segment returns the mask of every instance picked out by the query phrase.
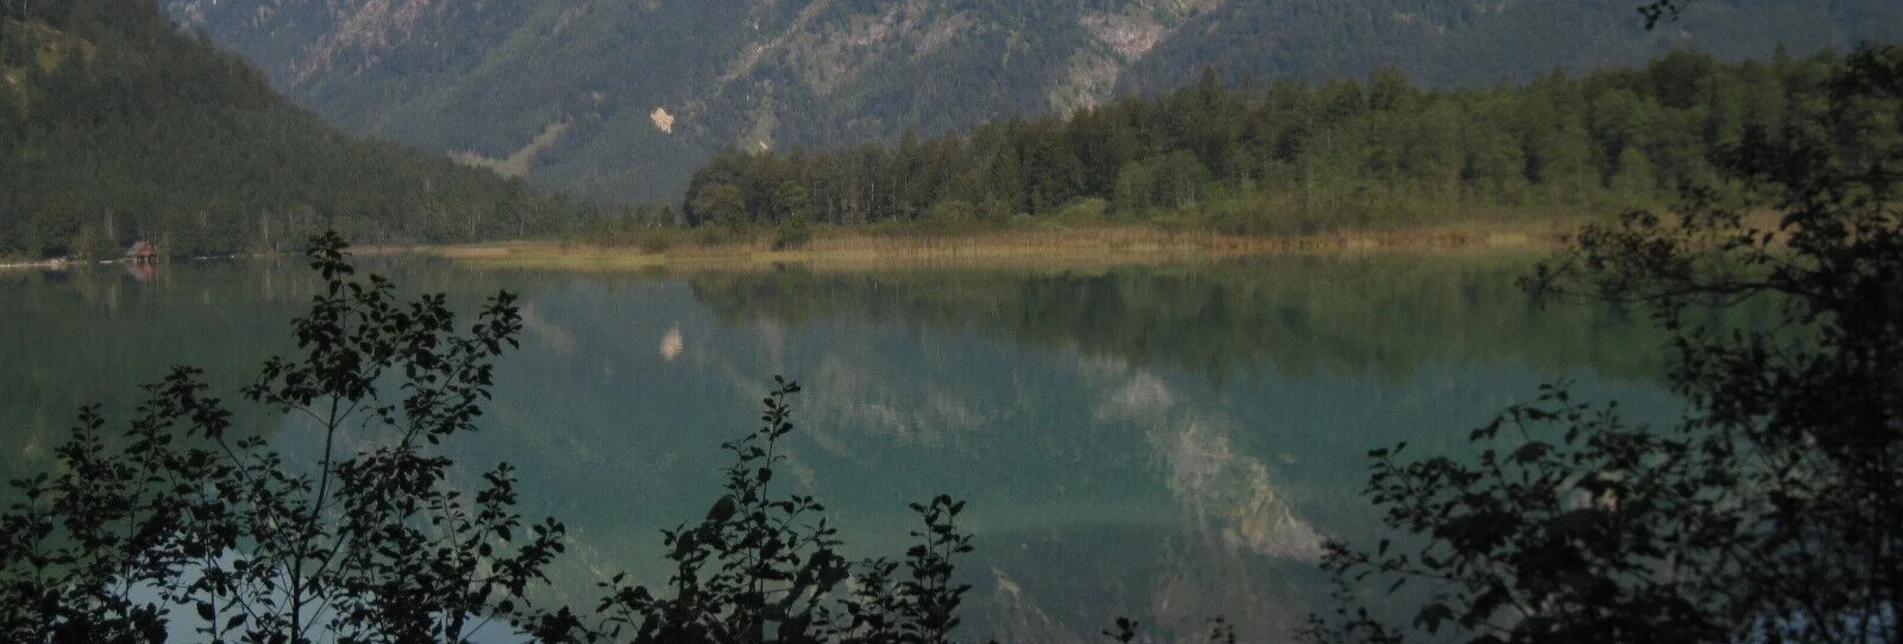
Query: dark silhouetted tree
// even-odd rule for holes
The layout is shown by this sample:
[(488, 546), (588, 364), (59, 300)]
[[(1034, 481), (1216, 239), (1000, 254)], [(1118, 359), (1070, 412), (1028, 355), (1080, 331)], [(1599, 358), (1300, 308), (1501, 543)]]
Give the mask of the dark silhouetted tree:
[[(1332, 641), (1401, 641), (1410, 629), (1482, 642), (1781, 642), (1903, 642), (1903, 457), (1903, 143), (1896, 114), (1903, 110), (1903, 46), (1858, 50), (1828, 77), (1825, 104), (1777, 128), (1751, 127), (1713, 158), (1722, 179), (1743, 190), (1692, 189), (1672, 217), (1641, 210), (1581, 232), (1570, 251), (1545, 264), (1528, 283), (1535, 293), (1553, 298), (1611, 299), (1647, 313), (1670, 335), (1668, 383), (1686, 404), (1683, 418), (1663, 428), (1629, 420), (1617, 406), (1575, 402), (1561, 386), (1472, 433), (1477, 457), (1411, 455), (1400, 446), (1377, 450), (1368, 493), (1396, 535), (1370, 548), (1332, 543), (1324, 565), (1341, 583), (1342, 609), (1315, 621), (1315, 634)], [(1712, 323), (1711, 311), (1749, 302), (1774, 306), (1774, 318), (1744, 326)], [(1377, 579), (1412, 629), (1362, 606)], [(1782, 214), (1771, 226), (1752, 216), (1766, 207)]]

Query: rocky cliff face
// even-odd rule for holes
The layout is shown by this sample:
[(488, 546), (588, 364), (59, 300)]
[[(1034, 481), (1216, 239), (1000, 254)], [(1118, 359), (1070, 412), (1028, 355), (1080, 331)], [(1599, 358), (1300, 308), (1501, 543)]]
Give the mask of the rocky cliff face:
[(914, 132), (929, 134), (1008, 115), (1063, 112), (1093, 105), (1127, 91), (1150, 91), (1188, 82), (1207, 64), (1232, 77), (1276, 75), (1362, 75), (1375, 66), (1392, 65), (1435, 83), (1485, 82), (1564, 68), (1637, 61), (1670, 45), (1693, 45), (1736, 55), (1766, 54), (1778, 39), (1801, 49), (1903, 33), (1903, 11), (1881, 0), (1843, 0), (1823, 9), (1802, 0), (1711, 0), (1692, 19), (1655, 34), (1643, 32), (1628, 0), (1489, 0), (1481, 2), (1258, 0), (359, 0), (166, 0), (176, 17), (256, 60), (285, 94), (344, 126), (525, 174), (543, 185), (594, 196), (674, 199), (695, 165), (722, 147), (829, 146)]
[(461, 0), (174, 0), (173, 14), (260, 62), (284, 93), (346, 127), (446, 152), (534, 178), (544, 184), (595, 196), (673, 198), (697, 162), (723, 147), (815, 146), (950, 129), (1009, 114), (1066, 111), (1095, 104), (1113, 95), (1123, 74), (1177, 26), (1220, 7), (1220, 0), (1109, 0), (1060, 6), (999, 0), (726, 0), (715, 2), (668, 0), (548, 0), (533, 3)]

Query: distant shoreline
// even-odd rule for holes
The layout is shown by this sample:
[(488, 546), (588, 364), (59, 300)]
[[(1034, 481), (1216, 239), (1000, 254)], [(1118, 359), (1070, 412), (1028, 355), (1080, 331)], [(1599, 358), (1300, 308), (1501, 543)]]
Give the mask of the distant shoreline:
[(128, 260), (120, 259), (86, 260), (78, 260), (67, 257), (59, 257), (42, 260), (16, 260), (10, 261), (0, 260), (0, 270), (17, 269), (65, 270), (78, 266), (109, 265), (125, 264)]
[(17, 269), (52, 269), (57, 270), (65, 268), (73, 263), (61, 258), (47, 260), (35, 261), (24, 261), (10, 262), (0, 261), (0, 270)]
[(655, 269), (676, 270), (740, 270), (786, 264), (839, 269), (871, 269), (917, 267), (1023, 267), (1188, 262), (1236, 257), (1279, 254), (1336, 255), (1400, 252), (1438, 252), (1488, 250), (1544, 251), (1558, 249), (1582, 221), (1535, 224), (1454, 225), (1392, 230), (1362, 230), (1300, 236), (1240, 236), (1201, 231), (1168, 231), (1148, 226), (1131, 226), (933, 235), (884, 235), (844, 229), (827, 232), (796, 248), (774, 249), (771, 237), (713, 244), (686, 243), (660, 250), (644, 249), (637, 245), (611, 245), (556, 241), (519, 241), (419, 247), (415, 250), (475, 267), (605, 271)]
[[(891, 234), (848, 228), (827, 230), (797, 248), (774, 249), (771, 230), (749, 239), (714, 243), (685, 241), (660, 250), (644, 249), (638, 244), (605, 244), (557, 240), (516, 240), (443, 245), (369, 244), (349, 249), (356, 256), (429, 255), (476, 268), (522, 268), (585, 271), (655, 270), (712, 271), (757, 269), (789, 264), (841, 270), (868, 270), (917, 267), (1024, 268), (1180, 263), (1265, 255), (1308, 255), (1327, 256), (1398, 253), (1541, 252), (1559, 249), (1584, 221), (1567, 220), (1533, 224), (1462, 224), (1386, 230), (1355, 230), (1300, 236), (1229, 235), (1208, 231), (1175, 231), (1140, 225), (932, 234), (919, 233)], [(84, 266), (124, 264), (124, 260), (79, 260), (58, 258), (36, 261), (0, 261), (0, 270), (68, 270)], [(173, 258), (165, 262), (211, 258)]]
[[(0, 261), (0, 271), (33, 269), (63, 271), (79, 267), (110, 265), (125, 265), (134, 263), (126, 259), (73, 259), (68, 256), (35, 261), (27, 260)], [(244, 255), (230, 255), (158, 258), (155, 262), (160, 264), (172, 262), (195, 261), (210, 261), (269, 256), (269, 252)]]

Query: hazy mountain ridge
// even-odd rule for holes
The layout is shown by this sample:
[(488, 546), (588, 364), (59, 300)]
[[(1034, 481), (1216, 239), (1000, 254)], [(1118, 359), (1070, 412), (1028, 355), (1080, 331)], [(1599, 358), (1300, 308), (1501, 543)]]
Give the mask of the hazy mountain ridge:
[(517, 155), (530, 178), (543, 185), (595, 196), (677, 199), (692, 169), (718, 149), (833, 145), (960, 128), (988, 119), (1077, 109), (1129, 92), (1149, 92), (1187, 83), (1203, 65), (1217, 65), (1228, 77), (1361, 75), (1380, 65), (1393, 65), (1431, 84), (1476, 84), (1567, 68), (1635, 63), (1675, 44), (1709, 49), (1726, 56), (1765, 55), (1781, 39), (1797, 51), (1903, 36), (1903, 8), (1878, 0), (1848, 0), (1821, 4), (1796, 0), (1708, 0), (1687, 20), (1655, 33), (1645, 33), (1630, 0), (1497, 0), (1481, 2), (1386, 0), (1353, 4), (1312, 0), (1074, 0), (1036, 3), (1001, 0), (743, 0), (727, 2), (564, 0), (524, 3), (489, 0), (166, 0), (176, 17), (257, 61), (286, 95), (347, 128), (445, 151), (507, 159), (554, 125), (564, 125), (561, 137), (535, 154)]

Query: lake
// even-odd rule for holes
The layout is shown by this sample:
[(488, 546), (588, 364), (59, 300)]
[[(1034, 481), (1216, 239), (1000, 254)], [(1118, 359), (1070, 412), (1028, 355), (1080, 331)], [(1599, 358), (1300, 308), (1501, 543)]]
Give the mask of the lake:
[[(444, 291), (465, 311), (499, 288), (522, 294), (523, 347), (498, 364), (495, 397), (481, 431), (449, 447), (471, 475), (505, 460), (520, 468), (523, 515), (563, 519), (571, 530), (570, 551), (553, 572), (556, 597), (592, 609), (595, 581), (619, 569), (657, 582), (664, 577), (659, 530), (703, 517), (727, 461), (717, 445), (753, 430), (760, 398), (778, 373), (801, 382), (781, 490), (808, 489), (824, 502), (855, 554), (901, 556), (916, 523), (906, 504), (944, 493), (969, 501), (961, 523), (977, 540), (960, 568), (973, 586), (967, 621), (975, 631), (1017, 641), (1093, 641), (1121, 614), (1165, 637), (1200, 632), (1210, 617), (1224, 616), (1247, 638), (1285, 639), (1319, 603), (1324, 579), (1315, 566), (1324, 537), (1371, 539), (1379, 518), (1360, 497), (1369, 449), (1405, 440), (1421, 452), (1463, 450), (1468, 432), (1515, 402), (1531, 401), (1541, 383), (1567, 378), (1586, 399), (1617, 400), (1643, 414), (1672, 406), (1658, 384), (1660, 339), (1615, 309), (1587, 307), (1534, 308), (1514, 285), (1532, 258), (1411, 256), (1356, 258), (1281, 257), (1171, 266), (1033, 270), (919, 269), (883, 272), (822, 272), (793, 267), (745, 272), (572, 273), (473, 269), (431, 260), (371, 258), (359, 263), (414, 292)], [(118, 419), (137, 401), (137, 387), (178, 362), (202, 366), (228, 399), (267, 355), (292, 350), (287, 324), (320, 285), (300, 261), (173, 263), (148, 276), (105, 265), (74, 273), (0, 272), (0, 463), (9, 475), (44, 467), (79, 404), (99, 402)], [(315, 449), (311, 434), (252, 409), (239, 418), (292, 455)]]

